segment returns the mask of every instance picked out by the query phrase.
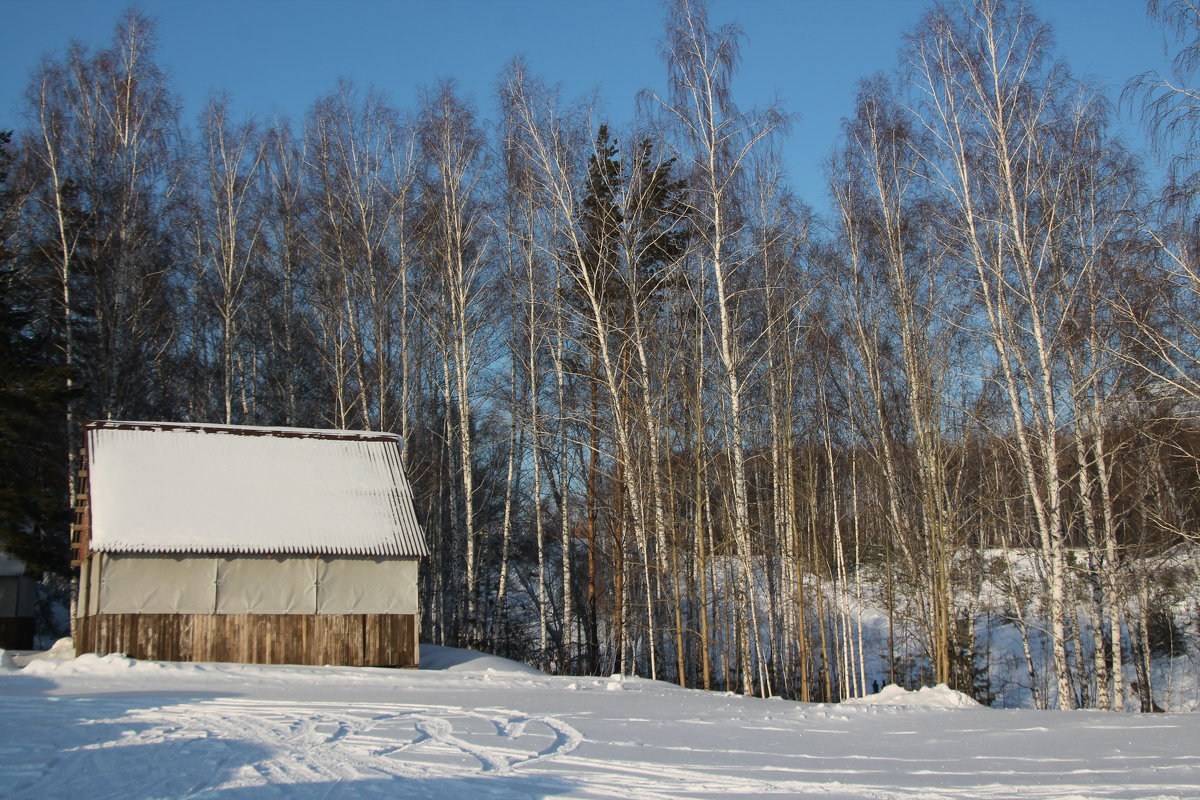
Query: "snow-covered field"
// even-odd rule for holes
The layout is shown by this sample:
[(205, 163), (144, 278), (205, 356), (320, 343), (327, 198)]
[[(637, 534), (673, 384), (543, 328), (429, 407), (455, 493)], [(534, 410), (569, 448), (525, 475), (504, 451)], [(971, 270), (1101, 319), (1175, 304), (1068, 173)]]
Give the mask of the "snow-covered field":
[(117, 656), (34, 660), (24, 667), (0, 658), (0, 797), (11, 798), (397, 798), (749, 798), (762, 796), (849, 798), (1200, 798), (1200, 714), (1129, 715), (986, 709), (945, 688), (907, 692), (891, 686), (873, 698), (837, 705), (805, 704), (692, 691), (642, 679), (549, 677), (504, 659), (423, 646), (421, 671), (137, 662)]

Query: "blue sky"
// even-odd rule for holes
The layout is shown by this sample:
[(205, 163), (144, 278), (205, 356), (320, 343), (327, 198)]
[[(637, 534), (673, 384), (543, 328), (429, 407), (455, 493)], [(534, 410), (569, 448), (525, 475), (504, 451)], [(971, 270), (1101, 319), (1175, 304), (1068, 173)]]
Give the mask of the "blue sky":
[[(491, 119), (497, 75), (512, 55), (525, 54), (533, 70), (576, 96), (598, 89), (613, 124), (629, 120), (640, 89), (664, 89), (664, 70), (658, 51), (663, 9), (654, 0), (207, 0), (141, 0), (140, 7), (159, 20), (159, 63), (170, 72), (190, 123), (212, 90), (228, 90), (239, 112), (302, 118), (308, 105), (343, 77), (383, 90), (401, 107), (414, 107), (418, 87), (452, 76)], [(819, 208), (825, 204), (821, 164), (837, 137), (841, 117), (850, 113), (858, 78), (894, 66), (902, 35), (916, 23), (928, 2), (916, 0), (710, 0), (711, 22), (737, 21), (746, 33), (735, 97), (742, 107), (761, 105), (777, 96), (798, 119), (782, 151), (798, 194)], [(1146, 69), (1165, 69), (1163, 33), (1146, 18), (1141, 0), (1032, 0), (1036, 12), (1054, 26), (1060, 56), (1076, 71), (1118, 91), (1126, 79)], [(61, 54), (71, 38), (95, 45), (105, 44), (128, 0), (1, 0), (0, 13), (0, 129), (21, 127), (20, 100), (30, 73), (44, 53)], [(1128, 135), (1138, 137), (1137, 123), (1126, 121)]]

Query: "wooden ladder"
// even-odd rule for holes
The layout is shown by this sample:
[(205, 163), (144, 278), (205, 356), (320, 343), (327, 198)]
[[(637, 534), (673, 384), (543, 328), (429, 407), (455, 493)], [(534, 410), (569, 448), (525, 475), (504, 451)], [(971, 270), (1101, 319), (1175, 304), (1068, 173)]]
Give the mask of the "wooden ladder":
[(89, 476), (87, 463), (86, 450), (81, 450), (81, 466), (76, 475), (74, 498), (74, 520), (71, 526), (71, 567), (79, 567), (88, 556), (88, 552), (90, 533), (90, 509)]

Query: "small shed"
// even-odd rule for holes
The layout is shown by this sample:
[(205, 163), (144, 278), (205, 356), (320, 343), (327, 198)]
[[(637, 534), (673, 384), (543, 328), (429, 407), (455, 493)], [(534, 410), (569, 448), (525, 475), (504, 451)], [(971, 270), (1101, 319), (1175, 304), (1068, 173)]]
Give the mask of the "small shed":
[(0, 550), (0, 649), (11, 649), (24, 650), (33, 648), (35, 621), (35, 607), (37, 596), (37, 581), (28, 571), (25, 563)]
[(382, 433), (175, 423), (100, 421), (85, 424), (85, 464), (80, 474), (73, 539), (74, 561), (80, 570), (75, 626), (76, 652), (115, 653), (156, 660), (392, 666), (418, 666), (418, 559), (429, 552), (416, 519), (396, 436)]

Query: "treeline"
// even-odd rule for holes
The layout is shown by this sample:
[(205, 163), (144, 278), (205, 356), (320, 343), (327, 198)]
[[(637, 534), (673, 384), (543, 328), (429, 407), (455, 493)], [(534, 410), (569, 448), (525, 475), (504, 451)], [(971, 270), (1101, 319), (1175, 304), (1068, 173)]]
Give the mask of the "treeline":
[[(889, 616), (888, 678), (940, 681), (977, 693), (981, 668), (972, 612), (984, 571), (1006, 588), (1004, 610), (1023, 642), (1030, 688), (1040, 706), (1122, 708), (1134, 674), (1143, 708), (1152, 707), (1151, 637), (1167, 608), (1156, 598), (1156, 559), (1195, 551), (1200, 480), (1200, 301), (1196, 89), (1188, 89), (1200, 51), (1200, 17), (1188, 2), (1151, 2), (1150, 10), (1181, 43), (1175, 76), (1143, 75), (1126, 90), (1172, 165), (1163, 187), (1149, 185), (1138, 159), (1112, 134), (1113, 101), (1055, 60), (1049, 30), (1024, 3), (985, 0), (931, 8), (904, 39), (896, 72), (866, 78), (827, 164), (832, 215), (822, 223), (789, 189), (777, 154), (790, 120), (781, 108), (741, 110), (731, 92), (741, 33), (709, 22), (702, 2), (675, 0), (665, 10), (666, 93), (647, 92), (620, 125), (513, 61), (500, 76), (494, 125), (448, 79), (424, 90), (415, 110), (396, 109), (384, 94), (341, 83), (297, 121), (243, 119), (224, 95), (211, 99), (189, 132), (156, 54), (153, 22), (131, 10), (103, 50), (78, 44), (35, 70), (22, 127), (3, 142), (4, 546), (45, 571), (67, 572), (65, 503), (82, 420), (108, 417), (385, 430), (399, 433), (432, 555), (422, 567), (423, 637), (442, 643), (480, 646), (565, 672), (631, 672), (697, 686), (831, 700), (868, 691), (862, 610), (872, 604)], [(996, 571), (993, 552), (1020, 556), (1026, 570)]]

